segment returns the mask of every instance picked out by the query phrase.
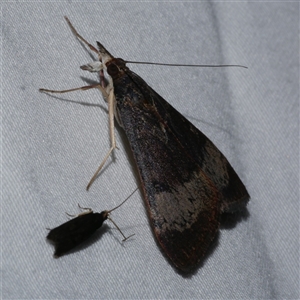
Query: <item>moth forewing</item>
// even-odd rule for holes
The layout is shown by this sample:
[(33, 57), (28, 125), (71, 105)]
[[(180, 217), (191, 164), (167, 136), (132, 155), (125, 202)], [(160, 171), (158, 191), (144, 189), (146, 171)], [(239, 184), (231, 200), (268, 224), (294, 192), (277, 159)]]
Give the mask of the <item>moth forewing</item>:
[[(114, 131), (114, 117), (116, 117), (127, 137), (137, 166), (151, 224), (157, 239), (167, 255), (175, 266), (182, 271), (188, 271), (194, 268), (201, 260), (207, 251), (218, 231), (221, 213), (227, 211), (231, 212), (246, 205), (249, 199), (249, 195), (244, 185), (226, 158), (210, 140), (190, 122), (158, 94), (140, 77), (129, 69), (123, 59), (115, 58), (97, 41), (98, 50), (81, 37), (67, 19), (74, 34), (81, 40), (89, 46), (92, 51), (97, 52), (100, 63), (93, 63), (80, 67), (84, 70), (95, 72), (106, 70), (110, 78), (108, 87), (104, 87), (103, 78), (98, 86), (78, 88), (82, 90), (98, 87), (108, 100), (111, 147), (87, 187), (88, 189), (116, 146)], [(47, 90), (42, 90), (50, 92), (62, 92)]]

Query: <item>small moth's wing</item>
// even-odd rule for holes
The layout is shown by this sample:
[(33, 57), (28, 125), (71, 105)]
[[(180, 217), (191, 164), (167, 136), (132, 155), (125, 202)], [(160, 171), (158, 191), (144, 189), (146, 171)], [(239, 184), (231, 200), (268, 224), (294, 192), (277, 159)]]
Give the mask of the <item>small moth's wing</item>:
[(55, 248), (54, 256), (58, 257), (63, 255), (83, 242), (91, 236), (97, 229), (101, 227), (103, 223), (107, 218), (107, 213), (108, 212), (104, 211), (100, 213), (94, 213), (92, 212), (80, 215), (77, 217), (51, 230), (47, 236), (47, 239), (53, 243)]
[[(224, 201), (230, 203), (242, 198), (247, 198), (248, 193), (236, 174), (226, 159), (216, 147), (203, 134), (146, 84), (139, 76), (127, 69), (126, 71), (113, 74), (114, 90), (117, 104), (117, 117), (127, 136), (136, 161), (142, 184), (149, 214), (156, 237), (170, 259), (180, 270), (188, 270), (196, 265), (205, 254), (218, 230), (220, 215)], [(233, 192), (233, 188), (239, 190)]]

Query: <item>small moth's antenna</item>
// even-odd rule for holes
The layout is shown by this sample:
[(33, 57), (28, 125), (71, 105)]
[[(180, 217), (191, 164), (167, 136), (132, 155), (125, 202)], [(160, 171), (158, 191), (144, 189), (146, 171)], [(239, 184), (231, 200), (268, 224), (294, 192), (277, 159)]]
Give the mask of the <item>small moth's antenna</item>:
[(138, 188), (136, 188), (123, 202), (114, 208), (108, 211), (108, 213), (110, 213), (115, 210), (121, 206), (138, 190)]
[(248, 67), (241, 65), (208, 65), (190, 64), (177, 64), (159, 63), (149, 62), (131, 61), (125, 61), (126, 63), (141, 64), (156, 65), (169, 66), (173, 66), (190, 67), (210, 67), (214, 68), (215, 67), (237, 67), (244, 68), (248, 69)]

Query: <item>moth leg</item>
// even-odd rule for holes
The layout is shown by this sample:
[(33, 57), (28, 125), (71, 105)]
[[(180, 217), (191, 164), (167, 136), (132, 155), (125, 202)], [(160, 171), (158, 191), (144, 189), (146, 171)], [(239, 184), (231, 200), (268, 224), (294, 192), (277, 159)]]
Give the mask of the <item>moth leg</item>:
[[(98, 49), (97, 49), (80, 35), (74, 27), (68, 18), (69, 17), (64, 16), (64, 17), (68, 24), (72, 32), (75, 36), (76, 37), (81, 41), (88, 46), (90, 50), (98, 54), (99, 53)], [(104, 73), (102, 69), (99, 73), (100, 81), (102, 87), (105, 88), (105, 82)]]
[(86, 210), (78, 214), (70, 214), (66, 212), (66, 216), (67, 215), (70, 217), (75, 218), (86, 214), (93, 213), (92, 209), (90, 208), (85, 208), (80, 206), (78, 202), (78, 207), (83, 210)]
[(76, 88), (65, 90), (51, 90), (42, 88), (38, 90), (41, 92), (50, 93), (59, 93), (59, 94), (76, 91), (79, 90), (83, 90), (83, 91), (94, 88), (98, 88), (101, 92), (103, 96), (108, 103), (109, 119), (109, 126), (110, 134), (111, 146), (109, 150), (104, 159), (93, 176), (88, 184), (86, 189), (88, 190), (91, 185), (95, 180), (98, 174), (106, 162), (112, 152), (116, 148), (116, 143), (114, 129), (114, 120), (115, 100), (113, 86), (112, 82), (110, 82), (108, 86), (104, 89), (101, 84), (102, 83), (93, 85)]
[(123, 242), (130, 238), (131, 237), (135, 235), (136, 234), (131, 234), (130, 236), (126, 237), (116, 223), (111, 219), (109, 215), (108, 214), (107, 219), (110, 220), (121, 234), (122, 235), (124, 239), (121, 241)]
[(64, 17), (68, 24), (71, 30), (75, 36), (89, 47), (91, 51), (96, 52), (98, 54), (99, 51), (92, 45), (83, 38), (77, 31), (71, 23), (69, 19), (67, 18), (69, 17), (64, 16)]
[(52, 90), (41, 88), (39, 90), (40, 92), (49, 93), (59, 93), (59, 94), (71, 92), (79, 90), (85, 91), (91, 89), (96, 88), (100, 89), (100, 90), (105, 98), (107, 98), (109, 96), (107, 92), (106, 93), (106, 89), (101, 86), (102, 85), (98, 83), (98, 84), (86, 86), (84, 86), (77, 88), (70, 89), (64, 90)]
[(78, 202), (78, 207), (83, 210), (85, 210), (76, 216), (77, 217), (91, 213), (93, 213), (93, 210), (90, 208), (85, 208), (80, 206)]
[(113, 88), (111, 88), (109, 93), (108, 100), (109, 121), (109, 126), (110, 136), (111, 146), (109, 150), (98, 168), (88, 184), (86, 188), (88, 190), (97, 177), (99, 173), (114, 149), (118, 147), (116, 147), (115, 133), (114, 128), (115, 130), (114, 121), (114, 113), (115, 101), (114, 92)]
[(81, 210), (85, 210), (90, 212), (93, 210), (90, 208), (88, 208), (80, 206), (79, 202), (78, 204), (78, 206)]

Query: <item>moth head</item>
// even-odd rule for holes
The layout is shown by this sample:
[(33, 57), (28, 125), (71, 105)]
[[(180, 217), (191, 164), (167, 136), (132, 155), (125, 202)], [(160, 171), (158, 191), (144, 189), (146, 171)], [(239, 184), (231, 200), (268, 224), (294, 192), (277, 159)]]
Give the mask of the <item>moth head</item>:
[(99, 50), (98, 55), (99, 61), (101, 61), (105, 66), (107, 62), (114, 58), (109, 52), (101, 43), (97, 41), (97, 43), (96, 41)]
[(114, 79), (115, 79), (121, 76), (128, 68), (126, 67), (126, 63), (123, 59), (119, 58), (114, 58), (108, 62), (106, 66), (107, 68), (107, 73)]
[(86, 65), (84, 65), (80, 67), (82, 70), (86, 70), (90, 72), (98, 72), (104, 69), (106, 69), (106, 64), (110, 61), (114, 59), (114, 58), (103, 45), (99, 42), (97, 42), (98, 50), (99, 48), (98, 55), (98, 61), (95, 61)]

